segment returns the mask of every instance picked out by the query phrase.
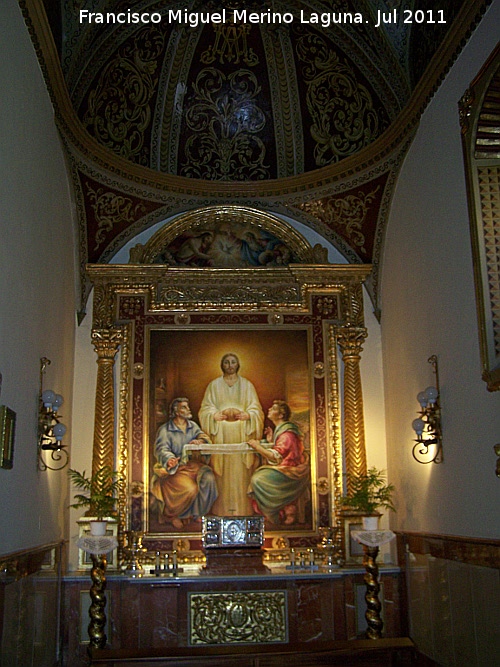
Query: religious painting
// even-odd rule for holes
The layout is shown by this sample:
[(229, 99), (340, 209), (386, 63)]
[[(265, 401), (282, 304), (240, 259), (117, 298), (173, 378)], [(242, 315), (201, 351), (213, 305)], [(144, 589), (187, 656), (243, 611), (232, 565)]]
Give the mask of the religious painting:
[(311, 491), (314, 453), (311, 446), (314, 427), (310, 407), (312, 393), (309, 366), (310, 335), (307, 328), (265, 329), (171, 329), (152, 326), (149, 330), (148, 424), (146, 434), (148, 500), (147, 521), (149, 534), (188, 533), (201, 531), (201, 516), (264, 516), (266, 531), (311, 531), (314, 527), (314, 499)]
[(293, 249), (271, 232), (246, 221), (228, 223), (223, 221), (208, 223), (195, 229), (191, 228), (186, 230), (174, 239), (154, 257), (153, 262), (172, 266), (234, 268), (251, 268), (281, 266), (298, 261)]

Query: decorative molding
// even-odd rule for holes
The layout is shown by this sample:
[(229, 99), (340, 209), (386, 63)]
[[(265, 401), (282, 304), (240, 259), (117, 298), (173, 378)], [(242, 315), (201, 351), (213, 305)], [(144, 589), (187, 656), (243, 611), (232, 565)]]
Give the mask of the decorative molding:
[(401, 567), (405, 566), (404, 559), (406, 551), (417, 554), (428, 554), (434, 557), (472, 565), (494, 568), (500, 568), (500, 540), (465, 537), (415, 532), (395, 531), (398, 542), (398, 551)]
[(64, 541), (52, 543), (33, 549), (28, 549), (0, 556), (0, 583), (10, 583), (25, 577), (36, 574), (44, 570), (48, 570), (53, 571), (60, 560)]
[(482, 376), (489, 391), (500, 391), (500, 243), (498, 232), (500, 225), (500, 135), (500, 103), (498, 99), (498, 91), (500, 84), (500, 45), (497, 46), (459, 102), (459, 115), (461, 126), (472, 245)]

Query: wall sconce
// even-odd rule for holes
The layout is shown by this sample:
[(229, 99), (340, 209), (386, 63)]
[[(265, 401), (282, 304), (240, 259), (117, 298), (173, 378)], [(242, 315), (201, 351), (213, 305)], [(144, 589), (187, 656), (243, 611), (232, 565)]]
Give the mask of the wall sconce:
[[(57, 414), (58, 409), (63, 403), (63, 397), (51, 390), (43, 390), (43, 378), (46, 367), (52, 362), (47, 358), (43, 356), (40, 360), (40, 383), (39, 402), (38, 425), (38, 469), (44, 471), (48, 469), (53, 470), (59, 470), (64, 468), (69, 462), (69, 457), (62, 440), (66, 432), (66, 426), (60, 422), (60, 418)], [(48, 464), (44, 458), (46, 452), (50, 452), (50, 460)]]
[(437, 464), (443, 462), (442, 443), (441, 418), (440, 394), (438, 364), (437, 356), (433, 355), (427, 360), (433, 367), (436, 378), (436, 386), (430, 386), (416, 396), (421, 408), (419, 414), (420, 416), (412, 422), (412, 426), (417, 435), (412, 453), (416, 461), (424, 464), (433, 462)]

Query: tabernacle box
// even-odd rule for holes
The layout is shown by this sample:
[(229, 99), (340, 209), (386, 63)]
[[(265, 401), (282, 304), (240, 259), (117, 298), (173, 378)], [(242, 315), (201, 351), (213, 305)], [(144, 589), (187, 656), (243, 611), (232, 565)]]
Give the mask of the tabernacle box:
[(235, 517), (209, 516), (204, 516), (202, 519), (202, 535), (203, 547), (207, 549), (213, 548), (248, 547), (262, 547), (264, 540), (264, 517), (254, 516), (239, 516)]

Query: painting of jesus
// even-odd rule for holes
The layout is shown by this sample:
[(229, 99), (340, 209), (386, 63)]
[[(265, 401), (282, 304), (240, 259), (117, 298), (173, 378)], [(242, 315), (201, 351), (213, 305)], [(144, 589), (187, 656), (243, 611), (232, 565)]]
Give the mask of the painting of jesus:
[[(159, 434), (167, 422), (170, 402), (177, 396), (185, 397), (189, 404), (191, 416), (189, 422), (198, 440), (186, 443), (178, 457), (183, 465), (196, 460), (206, 479), (214, 479), (213, 502), (207, 513), (223, 516), (244, 516), (264, 514), (267, 529), (307, 530), (312, 527), (310, 434), (313, 426), (310, 419), (309, 333), (306, 329), (180, 330), (154, 328), (149, 331), (150, 377), (149, 469), (155, 471), (156, 479), (163, 474), (155, 448)], [(278, 428), (272, 409), (277, 400), (287, 404), (286, 420), (294, 423), (293, 429), (302, 449), (300, 482), (286, 485), (284, 477), (295, 474), (290, 470), (280, 473), (289, 464), (280, 460), (279, 447), (275, 447), (272, 462), (261, 448), (266, 447), (267, 437)], [(199, 528), (199, 517), (164, 515), (154, 493), (156, 487), (151, 481), (148, 523), (149, 533), (192, 532)], [(273, 473), (283, 481), (283, 506), (288, 511), (280, 511), (279, 489), (274, 500), (275, 512), (264, 512), (256, 499), (255, 488), (270, 475), (262, 471), (273, 466), (273, 462), (277, 464)]]

